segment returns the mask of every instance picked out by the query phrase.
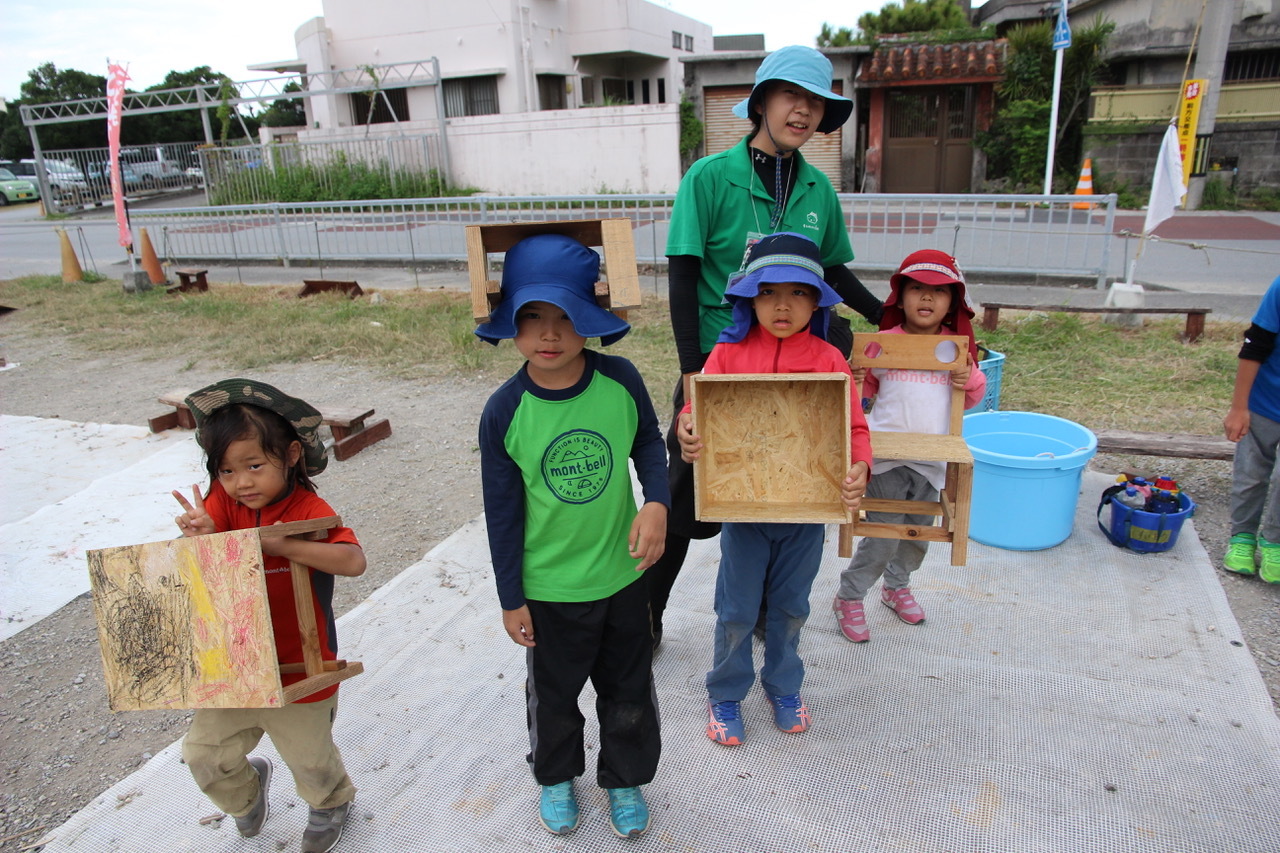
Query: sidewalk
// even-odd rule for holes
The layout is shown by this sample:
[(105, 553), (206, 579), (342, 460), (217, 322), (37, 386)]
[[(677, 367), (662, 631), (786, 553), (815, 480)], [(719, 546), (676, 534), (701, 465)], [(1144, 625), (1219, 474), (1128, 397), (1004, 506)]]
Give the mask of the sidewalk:
[[(705, 738), (703, 677), (709, 657), (717, 541), (695, 542), (672, 604), (654, 674), (663, 711), (664, 755), (657, 779), (646, 788), (654, 824), (641, 840), (621, 843), (608, 830), (606, 803), (590, 769), (577, 785), (584, 819), (574, 835), (553, 839), (536, 823), (536, 788), (524, 766), (523, 653), (501, 631), (482, 518), (468, 524), (340, 620), (346, 658), (363, 661), (367, 673), (345, 683), (337, 738), (360, 792), (341, 851), (641, 850), (704, 851), (965, 851), (969, 853), (1260, 853), (1280, 849), (1280, 723), (1192, 525), (1187, 523), (1174, 550), (1141, 556), (1113, 548), (1095, 528), (1094, 499), (1110, 477), (1087, 473), (1071, 538), (1051, 551), (1013, 552), (971, 543), (969, 567), (947, 566), (946, 549), (932, 549), (915, 589), (930, 618), (911, 627), (872, 605), (872, 642), (853, 646), (839, 637), (828, 608), (838, 569), (831, 539), (801, 647), (808, 667), (805, 694), (816, 723), (803, 736), (778, 733), (757, 690), (744, 703), (749, 739), (741, 748), (722, 748)], [(196, 790), (174, 744), (47, 836), (44, 852), (295, 850), (307, 813), (282, 772), (272, 788), (272, 815), (259, 839), (241, 840), (230, 820), (198, 822), (216, 811)], [(592, 745), (595, 728), (589, 689), (582, 702)]]

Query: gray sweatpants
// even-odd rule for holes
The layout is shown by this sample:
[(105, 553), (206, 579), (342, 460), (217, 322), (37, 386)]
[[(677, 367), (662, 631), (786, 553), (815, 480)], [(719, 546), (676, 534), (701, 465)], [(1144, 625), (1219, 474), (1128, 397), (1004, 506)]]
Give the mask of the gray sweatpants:
[(1231, 535), (1242, 533), (1260, 534), (1269, 542), (1280, 542), (1280, 500), (1271, 500), (1268, 508), (1268, 495), (1279, 496), (1280, 470), (1276, 466), (1277, 448), (1280, 444), (1280, 423), (1251, 411), (1249, 431), (1236, 445), (1230, 501)]
[[(844, 600), (861, 600), (883, 573), (885, 588), (898, 589), (910, 586), (910, 574), (921, 565), (929, 545), (923, 541), (870, 538), (863, 537), (849, 565), (842, 573), (837, 596)], [(939, 493), (923, 475), (904, 465), (870, 477), (866, 494), (867, 498), (885, 498), (903, 500), (936, 501)], [(936, 516), (895, 513), (868, 512), (867, 522), (930, 525), (936, 523)]]

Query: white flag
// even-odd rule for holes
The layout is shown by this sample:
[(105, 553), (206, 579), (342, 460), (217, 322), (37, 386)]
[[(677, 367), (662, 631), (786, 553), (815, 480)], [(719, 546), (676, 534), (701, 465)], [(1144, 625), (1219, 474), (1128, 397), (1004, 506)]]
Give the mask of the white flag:
[(1187, 191), (1182, 179), (1183, 169), (1176, 124), (1170, 124), (1167, 128), (1158, 156), (1143, 231), (1144, 236), (1151, 233), (1159, 224), (1173, 215), (1176, 207), (1180, 204)]

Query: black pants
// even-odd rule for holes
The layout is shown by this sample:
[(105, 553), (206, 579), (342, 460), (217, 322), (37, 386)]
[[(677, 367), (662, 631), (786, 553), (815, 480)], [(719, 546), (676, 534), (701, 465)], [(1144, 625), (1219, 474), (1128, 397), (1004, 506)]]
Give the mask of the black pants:
[(528, 601), (537, 644), (527, 652), (527, 707), (531, 750), (527, 758), (539, 785), (552, 785), (573, 779), (585, 772), (584, 719), (577, 703), (588, 677), (596, 690), (600, 737), (597, 782), (603, 788), (635, 787), (653, 780), (661, 751), (659, 712), (652, 674), (652, 647), (646, 585), (638, 580), (609, 598), (587, 602), (554, 602)]

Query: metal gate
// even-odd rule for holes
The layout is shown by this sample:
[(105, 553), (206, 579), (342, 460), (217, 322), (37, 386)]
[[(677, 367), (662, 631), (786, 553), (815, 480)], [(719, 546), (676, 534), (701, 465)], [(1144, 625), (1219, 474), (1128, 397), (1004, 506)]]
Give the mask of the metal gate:
[(893, 193), (962, 193), (970, 190), (973, 155), (972, 151), (976, 90), (970, 86), (920, 87), (888, 89), (886, 101), (887, 112), (884, 160), (883, 191)]

